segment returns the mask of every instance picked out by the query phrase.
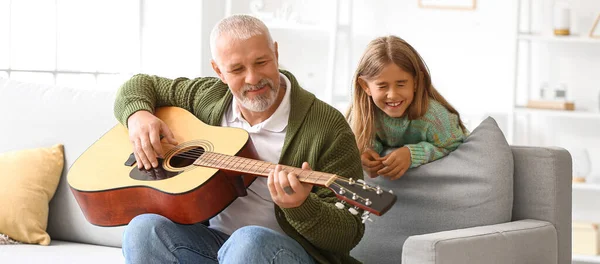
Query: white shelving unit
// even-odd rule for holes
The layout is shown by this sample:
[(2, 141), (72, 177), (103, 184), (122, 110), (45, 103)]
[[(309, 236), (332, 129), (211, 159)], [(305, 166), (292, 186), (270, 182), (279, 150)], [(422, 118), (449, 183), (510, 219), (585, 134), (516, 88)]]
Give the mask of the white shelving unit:
[(542, 115), (544, 116), (561, 117), (579, 118), (584, 119), (600, 119), (600, 112), (582, 111), (577, 110), (571, 111), (556, 110), (536, 109), (529, 108), (517, 106), (512, 110), (517, 114)]
[[(574, 111), (531, 109), (526, 107), (521, 103), (518, 102), (518, 98), (520, 89), (519, 84), (520, 78), (524, 78), (519, 73), (520, 59), (524, 52), (521, 48), (521, 44), (526, 45), (527, 56), (527, 60), (524, 66), (527, 70), (525, 86), (527, 99), (530, 99), (533, 84), (531, 78), (531, 73), (533, 65), (531, 55), (532, 45), (541, 43), (550, 44), (556, 43), (570, 45), (574, 48), (580, 48), (580, 45), (590, 45), (600, 48), (600, 38), (591, 38), (586, 34), (563, 36), (557, 36), (547, 33), (538, 33), (532, 32), (532, 11), (536, 9), (531, 6), (534, 0), (518, 0), (517, 21), (515, 71), (515, 76), (512, 102), (512, 106), (508, 116), (508, 132), (507, 138), (510, 143), (515, 143), (515, 132), (517, 128), (517, 116), (525, 116), (528, 124), (533, 115), (548, 117), (567, 117), (577, 119), (595, 119), (600, 120), (600, 112), (578, 110)], [(522, 19), (524, 6), (527, 10), (526, 19)], [(525, 33), (522, 28), (521, 22), (527, 22)]]
[(591, 38), (586, 35), (577, 36), (579, 35), (571, 36), (560, 36), (541, 34), (534, 34), (520, 33), (517, 38), (522, 41), (550, 42), (576, 43), (583, 43), (600, 44), (600, 38)]
[[(586, 34), (582, 35), (556, 36), (550, 33), (550, 29), (532, 29), (532, 12), (538, 12), (545, 9), (531, 4), (547, 3), (546, 1), (524, 0), (518, 0), (516, 37), (515, 74), (511, 109), (508, 118), (508, 141), (512, 144), (530, 144), (532, 139), (530, 134), (533, 128), (531, 124), (538, 118), (552, 122), (567, 122), (571, 120), (585, 120), (591, 122), (600, 122), (600, 113), (596, 110), (585, 111), (577, 109), (576, 101), (576, 111), (534, 109), (528, 108), (523, 105), (527, 100), (537, 98), (531, 98), (533, 89), (537, 90), (534, 86), (532, 79), (532, 68), (537, 67), (548, 67), (548, 65), (536, 65), (532, 60), (532, 50), (538, 48), (559, 47), (554, 45), (560, 45), (566, 49), (579, 49), (583, 48), (590, 49), (600, 48), (600, 39), (590, 37)], [(600, 183), (574, 183), (572, 190), (572, 221), (596, 222), (600, 224), (600, 210), (596, 201), (600, 200)], [(600, 256), (590, 256), (573, 254), (572, 259), (573, 263), (600, 263)], [(518, 142), (514, 143), (517, 139), (514, 134), (518, 131), (526, 134), (519, 134)], [(552, 27), (552, 23), (548, 25), (546, 20), (541, 27)], [(569, 87), (570, 92), (574, 89), (586, 89), (579, 87)], [(554, 56), (554, 52), (544, 56)], [(600, 61), (597, 66), (600, 67)], [(536, 33), (538, 31), (544, 33)]]

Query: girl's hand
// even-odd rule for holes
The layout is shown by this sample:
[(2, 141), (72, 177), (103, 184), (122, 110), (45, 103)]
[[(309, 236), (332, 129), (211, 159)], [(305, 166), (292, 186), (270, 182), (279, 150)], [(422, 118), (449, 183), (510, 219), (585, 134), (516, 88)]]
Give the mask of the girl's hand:
[[(300, 182), (297, 175), (292, 172), (289, 173), (283, 170), (280, 165), (276, 165), (275, 169), (270, 171), (268, 178), (268, 186), (273, 202), (282, 208), (294, 208), (302, 205), (309, 195), (312, 189), (313, 185)], [(307, 162), (302, 163), (302, 170), (312, 170)]]
[(374, 178), (378, 176), (378, 171), (384, 168), (384, 166), (382, 162), (385, 158), (381, 158), (379, 154), (373, 150), (369, 149), (361, 154), (361, 161), (363, 169), (366, 171), (369, 177)]
[(388, 178), (391, 180), (395, 180), (400, 178), (407, 171), (411, 164), (411, 155), (410, 150), (406, 147), (401, 147), (384, 157), (382, 163), (385, 167), (378, 171), (377, 172), (378, 174)]

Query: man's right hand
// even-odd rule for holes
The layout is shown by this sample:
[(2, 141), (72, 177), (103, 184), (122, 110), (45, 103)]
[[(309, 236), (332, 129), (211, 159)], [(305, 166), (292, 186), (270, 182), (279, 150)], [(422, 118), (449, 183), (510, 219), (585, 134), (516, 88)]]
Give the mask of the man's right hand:
[(162, 157), (164, 153), (163, 150), (160, 136), (163, 135), (165, 140), (169, 143), (174, 145), (178, 144), (173, 134), (164, 122), (149, 112), (144, 110), (133, 113), (128, 119), (129, 138), (133, 146), (133, 150), (137, 163), (139, 169), (145, 168), (147, 170), (158, 167), (158, 162), (157, 157)]
[(378, 171), (384, 167), (383, 163), (382, 162), (385, 158), (381, 158), (379, 154), (373, 150), (371, 149), (367, 149), (367, 151), (363, 152), (361, 156), (361, 160), (363, 169), (366, 171), (369, 177), (374, 178), (378, 176), (377, 171)]

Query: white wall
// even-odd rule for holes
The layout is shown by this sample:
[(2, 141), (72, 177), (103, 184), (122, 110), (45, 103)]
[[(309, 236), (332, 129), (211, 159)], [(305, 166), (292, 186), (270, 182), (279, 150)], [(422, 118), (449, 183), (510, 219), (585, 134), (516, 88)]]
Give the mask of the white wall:
[(513, 60), (516, 22), (515, 17), (516, 12), (515, 1), (478, 1), (477, 11), (436, 10), (419, 8), (416, 1), (366, 1), (355, 1), (355, 15), (362, 20), (355, 24), (357, 55), (361, 53), (368, 40), (380, 35), (393, 34), (405, 39), (421, 54), (430, 69), (434, 85), (460, 112), (468, 113), (497, 112), (505, 111), (509, 109), (510, 90), (513, 85)]
[(199, 76), (205, 65), (202, 61), (202, 48), (208, 44), (204, 38), (202, 29), (202, 20), (203, 14), (202, 1), (184, 0), (161, 1), (157, 0), (145, 0), (142, 12), (142, 50), (141, 71), (145, 73), (154, 74), (172, 78), (182, 76), (191, 78)]

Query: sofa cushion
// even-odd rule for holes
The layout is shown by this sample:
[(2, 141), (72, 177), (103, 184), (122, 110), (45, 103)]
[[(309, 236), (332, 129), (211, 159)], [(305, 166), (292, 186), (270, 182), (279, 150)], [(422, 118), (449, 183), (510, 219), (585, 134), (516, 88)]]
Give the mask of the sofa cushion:
[(45, 245), (50, 244), (50, 237), (46, 231), (49, 207), (49, 203), (55, 192), (64, 166), (63, 145), (55, 145), (51, 147), (20, 150), (0, 154), (0, 233), (4, 234), (13, 239), (21, 242)]
[(113, 106), (116, 89), (112, 91), (87, 89), (86, 87), (72, 88), (48, 85), (42, 85), (9, 80), (0, 78), (0, 113), (11, 113), (9, 114), (0, 114), (0, 124), (6, 124), (9, 129), (0, 129), (0, 152), (29, 148), (49, 146), (58, 142), (64, 144), (65, 162), (63, 173), (54, 197), (50, 203), (47, 233), (54, 239), (120, 247), (124, 227), (101, 227), (90, 224), (85, 218), (72, 193), (66, 180), (66, 173), (75, 160), (92, 144), (117, 123), (113, 113)]
[(374, 217), (374, 222), (366, 224), (365, 235), (360, 244), (352, 251), (352, 255), (367, 263), (400, 263), (403, 243), (410, 236), (478, 226), (496, 224), (510, 221), (513, 198), (513, 158), (511, 150), (503, 134), (494, 119), (488, 117), (466, 138), (464, 143), (446, 157), (410, 170), (398, 180), (392, 181), (379, 177), (373, 179), (364, 177), (368, 183), (392, 190), (398, 197), (396, 204), (383, 217)]

